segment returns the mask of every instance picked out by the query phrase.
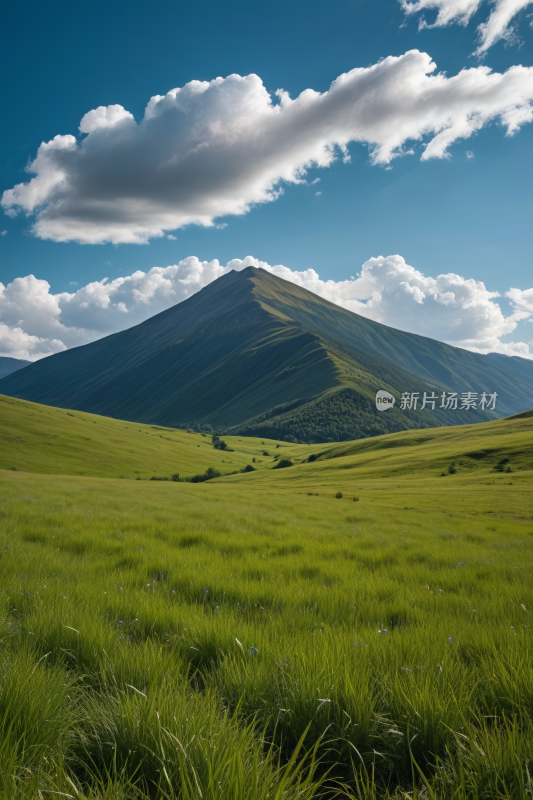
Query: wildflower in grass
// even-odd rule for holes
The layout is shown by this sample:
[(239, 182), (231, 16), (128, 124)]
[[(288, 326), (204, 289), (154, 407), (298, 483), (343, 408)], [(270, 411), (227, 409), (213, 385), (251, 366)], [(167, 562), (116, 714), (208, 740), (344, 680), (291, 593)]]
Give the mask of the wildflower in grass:
[(255, 657), (258, 653), (258, 649), (255, 647), (253, 646), (249, 648), (248, 651), (251, 655)]
[(388, 630), (383, 628), (378, 630), (378, 633), (383, 634), (388, 634)]
[(451, 637), (450, 637), (447, 639), (448, 643), (454, 643), (454, 639)]

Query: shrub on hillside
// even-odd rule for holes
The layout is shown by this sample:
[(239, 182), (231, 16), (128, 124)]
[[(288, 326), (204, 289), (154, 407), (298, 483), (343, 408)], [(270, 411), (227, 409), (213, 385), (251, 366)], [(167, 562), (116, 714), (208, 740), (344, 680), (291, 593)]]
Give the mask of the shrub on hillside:
[(248, 473), (252, 471), (256, 471), (256, 468), (251, 465), (248, 465), (240, 469), (241, 473)]
[(502, 458), (498, 463), (495, 468), (496, 471), (502, 472), (507, 471), (506, 467), (509, 463), (509, 459), (507, 458)]
[(284, 468), (293, 466), (293, 462), (287, 459), (281, 459), (278, 463), (274, 465), (273, 469)]

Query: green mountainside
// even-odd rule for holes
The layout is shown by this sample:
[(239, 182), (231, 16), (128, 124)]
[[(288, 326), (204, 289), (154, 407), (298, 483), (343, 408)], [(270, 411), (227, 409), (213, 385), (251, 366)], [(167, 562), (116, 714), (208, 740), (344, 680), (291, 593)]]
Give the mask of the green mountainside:
[[(409, 429), (478, 422), (529, 409), (533, 395), (533, 363), (523, 359), (480, 355), (382, 325), (341, 308), (263, 270), (251, 267), (223, 276), (187, 300), (130, 329), (43, 359), (0, 380), (0, 392), (35, 402), (128, 420), (174, 427), (184, 426), (302, 441), (328, 441), (358, 438)], [(499, 392), (496, 412), (429, 410), (400, 410), (397, 405), (383, 414), (376, 410), (374, 400), (377, 389), (385, 389), (399, 398), (402, 392)]]

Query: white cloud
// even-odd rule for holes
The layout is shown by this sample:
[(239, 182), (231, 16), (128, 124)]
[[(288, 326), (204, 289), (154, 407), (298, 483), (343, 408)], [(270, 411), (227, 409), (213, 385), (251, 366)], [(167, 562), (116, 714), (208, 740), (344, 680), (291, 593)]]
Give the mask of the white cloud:
[[(481, 56), (493, 45), (502, 38), (508, 43), (516, 39), (515, 29), (511, 24), (519, 12), (531, 4), (533, 0), (491, 0), (492, 10), (487, 20), (479, 25), (477, 29), (480, 43), (475, 51), (475, 55)], [(443, 27), (454, 23), (458, 24), (467, 25), (473, 15), (484, 4), (485, 0), (400, 0), (403, 9), (406, 14), (414, 14), (426, 10), (437, 10), (437, 15), (433, 24), (428, 24), (423, 16), (420, 20), (419, 28)]]
[(0, 232), (0, 235), (3, 237), (7, 235), (7, 230), (4, 230)]
[(232, 75), (207, 82), (194, 81), (150, 100), (140, 124), (121, 106), (100, 107), (84, 115), (80, 128), (86, 135), (79, 143), (73, 135), (59, 135), (42, 145), (27, 170), (36, 177), (3, 193), (2, 204), (7, 214), (37, 214), (32, 231), (41, 238), (86, 243), (143, 243), (189, 224), (211, 226), (218, 217), (246, 214), (252, 205), (277, 199), (285, 182), (304, 183), (308, 167), (327, 167), (339, 156), (348, 161), (348, 143), (357, 142), (368, 145), (372, 163), (386, 165), (395, 158), (413, 152), (411, 143), (422, 142), (422, 160), (446, 157), (452, 143), (469, 137), (491, 121), (499, 120), (510, 136), (533, 117), (533, 67), (514, 66), (501, 75), (484, 66), (463, 70), (451, 78), (439, 72), (427, 54), (412, 50), (399, 57), (391, 56), (368, 68), (357, 68), (338, 77), (324, 94), (307, 88), (294, 101), (284, 90), (278, 90), (275, 103), (257, 75)]
[(466, 150), (466, 156), (468, 160), (474, 159), (475, 157), (475, 155), (473, 151), (468, 150), (467, 152)]
[(12, 327), (0, 322), (0, 356), (4, 356), (27, 360), (35, 360), (66, 349), (62, 342), (55, 340), (49, 340), (27, 334), (19, 327)]
[(533, 321), (533, 289), (521, 290), (512, 287), (506, 294), (515, 308), (532, 317), (529, 321)]
[(481, 353), (496, 352), (533, 358), (526, 342), (501, 342), (502, 338), (512, 334), (522, 320), (533, 319), (533, 290), (510, 289), (507, 295), (512, 311), (506, 315), (498, 302), (499, 294), (488, 290), (482, 282), (449, 273), (430, 278), (407, 264), (400, 255), (368, 259), (359, 275), (343, 281), (323, 280), (315, 270), (294, 271), (282, 265), (273, 266), (249, 256), (244, 259), (233, 259), (223, 266), (216, 259), (209, 262), (190, 257), (166, 268), (154, 267), (146, 273), (139, 270), (126, 277), (90, 283), (74, 292), (51, 294), (49, 284), (32, 276), (17, 279), (6, 286), (0, 283), (0, 354), (34, 360), (54, 352), (98, 339), (105, 335), (128, 328), (186, 299), (217, 278), (233, 270), (241, 270), (248, 266), (258, 266), (358, 314), (399, 329), (416, 333)]

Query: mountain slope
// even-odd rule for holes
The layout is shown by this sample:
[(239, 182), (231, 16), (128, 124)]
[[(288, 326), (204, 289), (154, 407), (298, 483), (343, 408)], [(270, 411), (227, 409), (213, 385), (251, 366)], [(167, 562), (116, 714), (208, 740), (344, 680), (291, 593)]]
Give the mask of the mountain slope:
[(7, 376), (20, 369), (24, 367), (29, 365), (31, 362), (24, 360), (17, 359), (9, 357), (0, 357), (0, 379)]
[[(480, 421), (529, 409), (533, 392), (533, 365), (521, 359), (481, 356), (426, 338), (398, 331), (356, 315), (262, 270), (250, 267), (240, 272), (230, 272), (185, 301), (132, 328), (84, 346), (51, 356), (0, 381), (0, 392), (49, 405), (78, 409), (128, 420), (176, 426), (193, 423), (272, 437), (283, 434), (307, 441), (356, 438), (412, 428)], [(383, 415), (375, 410), (374, 400), (376, 389), (385, 389), (398, 396), (402, 392), (447, 391), (499, 392), (497, 413), (474, 411), (402, 411), (396, 406)]]

